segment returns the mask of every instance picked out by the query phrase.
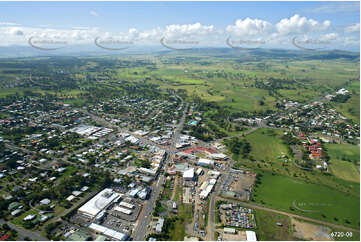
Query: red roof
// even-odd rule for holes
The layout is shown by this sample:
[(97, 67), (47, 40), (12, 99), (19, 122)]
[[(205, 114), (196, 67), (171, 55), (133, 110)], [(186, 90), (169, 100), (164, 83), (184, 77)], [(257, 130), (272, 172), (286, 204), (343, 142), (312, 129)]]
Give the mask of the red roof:
[(6, 234), (0, 238), (0, 241), (4, 241), (10, 237), (10, 235), (8, 234)]
[(216, 153), (216, 151), (212, 149), (200, 147), (195, 147), (197, 148), (189, 148), (181, 151), (185, 153), (191, 154), (196, 151), (205, 151), (211, 153)]

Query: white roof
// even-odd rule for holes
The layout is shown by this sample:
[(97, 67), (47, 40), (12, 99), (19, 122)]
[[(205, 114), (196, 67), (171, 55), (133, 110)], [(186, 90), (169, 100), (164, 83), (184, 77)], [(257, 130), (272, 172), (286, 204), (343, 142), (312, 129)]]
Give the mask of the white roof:
[(256, 234), (254, 231), (246, 231), (246, 237), (247, 241), (257, 241)]
[(194, 176), (194, 168), (191, 168), (191, 169), (184, 171), (183, 176), (183, 178), (193, 178)]
[(208, 181), (204, 181), (200, 187), (201, 190), (206, 190), (204, 189), (208, 186), (209, 182)]
[(216, 185), (217, 180), (215, 179), (210, 179), (210, 182), (209, 183), (214, 185), (215, 183)]
[(198, 168), (196, 172), (198, 175), (201, 174), (202, 170), (203, 172), (202, 168)]
[(119, 205), (127, 208), (133, 209), (135, 206), (132, 204), (131, 204), (123, 201), (119, 203)]
[(132, 211), (128, 209), (118, 206), (117, 205), (114, 209), (115, 211), (119, 211), (120, 212), (128, 215), (132, 213)]
[(223, 159), (227, 158), (227, 155), (226, 155), (222, 153), (216, 153), (212, 154), (209, 154), (208, 157), (211, 158), (219, 159)]
[(101, 233), (103, 233), (103, 234), (111, 237), (119, 241), (123, 241), (127, 239), (128, 236), (126, 234), (119, 232), (116, 231), (112, 229), (110, 229), (106, 227), (93, 223), (89, 225), (89, 228)]
[(120, 196), (119, 194), (114, 192), (112, 189), (107, 188), (100, 192), (94, 197), (81, 207), (78, 211), (88, 215), (92, 217), (94, 217), (107, 206)]
[(212, 160), (201, 158), (200, 158), (198, 162), (199, 163), (211, 165), (215, 164), (214, 163), (214, 161)]
[(71, 195), (67, 197), (66, 199), (67, 201), (71, 201), (76, 197), (74, 195)]

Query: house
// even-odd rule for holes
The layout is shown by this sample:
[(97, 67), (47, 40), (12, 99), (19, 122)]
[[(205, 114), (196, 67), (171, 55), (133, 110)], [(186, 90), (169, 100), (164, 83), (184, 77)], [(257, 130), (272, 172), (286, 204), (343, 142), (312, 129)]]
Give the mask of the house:
[(164, 218), (159, 218), (155, 228), (155, 230), (157, 233), (161, 233), (162, 231), (162, 230), (164, 223)]
[(50, 204), (51, 200), (47, 198), (46, 198), (40, 201), (41, 206), (42, 205), (46, 205)]

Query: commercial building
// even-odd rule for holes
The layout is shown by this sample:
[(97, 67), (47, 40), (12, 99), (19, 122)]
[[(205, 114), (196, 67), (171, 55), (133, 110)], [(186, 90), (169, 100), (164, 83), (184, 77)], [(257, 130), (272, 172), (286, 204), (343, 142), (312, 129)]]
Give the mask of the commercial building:
[(81, 207), (79, 208), (78, 212), (82, 214), (91, 218), (93, 218), (118, 198), (120, 197), (120, 195), (112, 190), (112, 189), (107, 188), (100, 192), (94, 197)]
[(194, 168), (190, 168), (192, 169), (186, 170), (183, 174), (183, 179), (186, 181), (190, 181), (194, 179)]
[(119, 203), (119, 205), (130, 209), (133, 209), (135, 206), (132, 204), (131, 204), (123, 201)]
[(104, 226), (93, 223), (89, 225), (89, 229), (91, 229), (99, 233), (105, 234), (104, 235), (112, 238), (119, 241), (125, 241), (129, 239), (129, 237), (127, 234), (119, 232), (109, 228), (105, 227)]
[(122, 208), (124, 207), (116, 206), (114, 209), (114, 210), (125, 214), (128, 215), (132, 214), (132, 211), (128, 209)]
[(214, 165), (214, 161), (212, 160), (201, 158), (200, 158), (198, 162), (198, 165), (201, 166), (212, 166)]

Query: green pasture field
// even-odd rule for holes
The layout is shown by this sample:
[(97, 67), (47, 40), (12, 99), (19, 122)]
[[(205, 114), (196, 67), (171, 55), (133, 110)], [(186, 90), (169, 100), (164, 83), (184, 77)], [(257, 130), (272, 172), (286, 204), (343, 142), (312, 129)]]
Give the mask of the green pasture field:
[(329, 168), (334, 175), (342, 179), (355, 182), (360, 182), (360, 171), (359, 167), (360, 147), (355, 145), (345, 144), (327, 144), (325, 145), (327, 152), (331, 158), (330, 160), (330, 164)]
[(323, 185), (308, 183), (298, 179), (277, 175), (273, 175), (269, 172), (261, 172), (262, 175), (261, 182), (256, 188), (253, 195), (253, 198), (255, 202), (264, 206), (298, 214), (316, 219), (328, 221), (352, 227), (359, 228), (360, 216), (360, 197), (356, 196), (348, 195)]
[(263, 160), (267, 162), (276, 163), (281, 163), (281, 160), (277, 157), (284, 155), (289, 155), (289, 153), (286, 145), (282, 142), (281, 138), (283, 135), (283, 131), (274, 129), (261, 128), (251, 133), (246, 136), (246, 140), (251, 144), (251, 150), (250, 155), (256, 160)]

